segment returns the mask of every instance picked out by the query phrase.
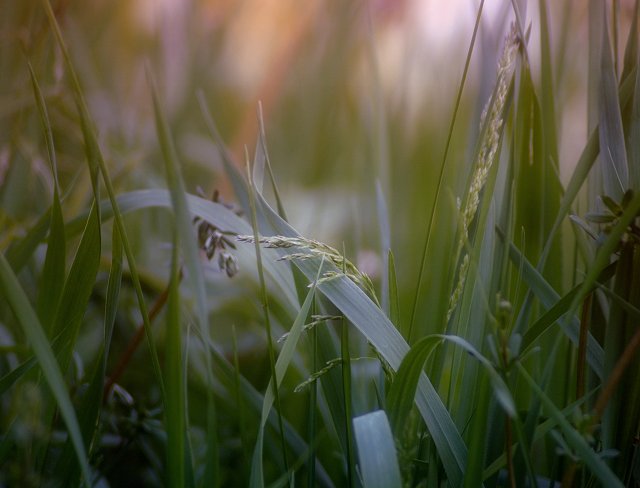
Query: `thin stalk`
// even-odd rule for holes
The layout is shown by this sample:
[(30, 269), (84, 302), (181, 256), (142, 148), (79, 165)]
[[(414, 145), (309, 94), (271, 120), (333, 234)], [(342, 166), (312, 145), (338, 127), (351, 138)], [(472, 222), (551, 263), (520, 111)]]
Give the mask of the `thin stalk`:
[(349, 349), (349, 326), (344, 317), (341, 319), (342, 333), (341, 349), (342, 361), (342, 376), (345, 416), (345, 425), (347, 441), (347, 472), (348, 486), (353, 487), (355, 478), (353, 471), (353, 463), (354, 459), (353, 452), (351, 418), (352, 414), (351, 395), (351, 365)]
[(251, 457), (249, 453), (249, 443), (246, 428), (246, 423), (245, 408), (241, 392), (241, 376), (239, 364), (239, 360), (236, 329), (235, 324), (232, 327), (233, 366), (234, 368), (234, 394), (238, 411), (238, 421), (240, 433), (241, 450), (243, 461), (242, 465), (246, 465), (246, 461), (250, 461)]
[(251, 223), (254, 235), (255, 249), (261, 296), (262, 307), (264, 315), (265, 325), (266, 330), (270, 372), (272, 379), (273, 391), (278, 421), (279, 433), (281, 448), (285, 470), (291, 484), (291, 475), (289, 471), (284, 433), (284, 427), (282, 417), (278, 383), (275, 366), (276, 361), (275, 356), (270, 318), (268, 297), (262, 262), (260, 243), (257, 219), (256, 201), (255, 196), (256, 189), (253, 182), (249, 164), (248, 154), (245, 147), (247, 166), (247, 176), (249, 184), (249, 201), (251, 213)]
[(618, 75), (619, 71), (618, 54), (618, 46), (619, 36), (618, 31), (619, 23), (618, 19), (619, 15), (619, 4), (618, 0), (612, 0), (612, 35), (613, 47), (614, 59), (613, 59), (616, 78)]
[[(354, 460), (354, 449), (352, 441), (352, 432), (351, 419), (352, 415), (351, 394), (351, 365), (349, 347), (349, 324), (343, 315), (341, 320), (342, 334), (341, 348), (342, 364), (343, 396), (344, 401), (345, 417), (345, 423), (347, 443), (347, 470), (348, 486), (353, 487), (356, 479), (353, 472)], [(343, 255), (345, 258), (343, 261), (343, 267), (342, 271), (346, 276), (346, 252), (343, 245)]]
[[(511, 488), (516, 488), (516, 481), (513, 460), (513, 451), (512, 453), (513, 437), (511, 421), (508, 415), (505, 415), (505, 449), (509, 484)], [(499, 335), (501, 340), (501, 346), (500, 350), (504, 379), (506, 379), (508, 369), (509, 357), (506, 329), (500, 331)], [(523, 449), (523, 456), (526, 456), (526, 454)]]
[(579, 345), (578, 349), (577, 368), (576, 399), (580, 398), (584, 395), (585, 387), (586, 361), (586, 356), (587, 342), (592, 301), (593, 299), (593, 291), (586, 296), (586, 297), (583, 303), (580, 325)]
[[(113, 386), (121, 377), (124, 373), (130, 361), (145, 337), (145, 328), (144, 323), (139, 324), (135, 333), (125, 350), (120, 357), (112, 373), (106, 381), (103, 392), (103, 402), (106, 400)], [(162, 292), (149, 310), (149, 321), (151, 325), (164, 306), (167, 302), (171, 283), (168, 283), (166, 288)], [(180, 269), (178, 276), (179, 282), (182, 278), (182, 269)]]
[[(606, 384), (602, 390), (597, 400), (594, 408), (595, 416), (597, 419), (601, 418), (608, 403), (622, 379), (624, 373), (633, 360), (637, 352), (640, 348), (640, 326), (639, 326), (614, 367)], [(594, 419), (594, 425), (596, 420)]]
[(437, 204), (441, 190), (444, 176), (444, 172), (453, 134), (453, 130), (457, 116), (461, 100), (463, 89), (464, 88), (476, 39), (485, 0), (481, 0), (465, 62), (462, 77), (457, 94), (444, 151), (442, 161), (440, 166), (438, 180), (432, 204), (428, 222), (426, 239), (424, 243), (418, 276), (416, 292), (414, 298), (408, 330), (407, 341), (411, 345), (413, 329), (417, 307), (422, 285), (422, 280), (426, 263), (427, 254), (432, 234), (435, 213)]
[(513, 438), (511, 422), (509, 417), (505, 415), (505, 450), (507, 458), (507, 469), (508, 473), (509, 485), (511, 488), (515, 488), (516, 484), (514, 468), (513, 461), (513, 453), (511, 447), (513, 444)]
[[(311, 488), (315, 483), (316, 441), (317, 422), (316, 418), (317, 396), (317, 380), (309, 386), (310, 391), (309, 404), (309, 445), (310, 447), (308, 455), (308, 471), (307, 486)], [(310, 332), (311, 340), (311, 356), (312, 368), (311, 375), (313, 375), (318, 371), (317, 336), (317, 327), (313, 327)], [(316, 314), (316, 302), (314, 298), (311, 311), (312, 316)]]

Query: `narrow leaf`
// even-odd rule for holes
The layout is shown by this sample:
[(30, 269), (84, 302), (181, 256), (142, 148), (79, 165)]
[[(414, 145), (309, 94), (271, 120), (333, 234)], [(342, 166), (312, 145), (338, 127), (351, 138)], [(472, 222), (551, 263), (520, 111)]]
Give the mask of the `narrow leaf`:
[(401, 488), (402, 484), (394, 441), (387, 417), (383, 410), (379, 410), (352, 419), (358, 451), (359, 466), (364, 488)]
[(165, 411), (167, 439), (166, 449), (167, 463), (167, 480), (168, 486), (180, 487), (185, 485), (185, 433), (186, 397), (183, 382), (182, 336), (180, 314), (179, 276), (178, 265), (178, 234), (174, 231), (174, 241), (168, 301), (166, 347), (165, 381), (167, 396)]
[(599, 103), (600, 111), (600, 120), (599, 133), (604, 189), (606, 194), (617, 201), (621, 200), (624, 193), (629, 187), (629, 175), (620, 108), (618, 101), (618, 84), (611, 50), (605, 4), (602, 4), (604, 16), (601, 59), (601, 73)]
[(56, 400), (63, 419), (66, 425), (82, 470), (83, 477), (86, 485), (90, 485), (91, 476), (85, 448), (77, 418), (64, 382), (63, 377), (48, 340), (35, 312), (31, 306), (25, 293), (3, 254), (0, 254), (0, 290), (23, 329), (33, 349), (47, 383)]

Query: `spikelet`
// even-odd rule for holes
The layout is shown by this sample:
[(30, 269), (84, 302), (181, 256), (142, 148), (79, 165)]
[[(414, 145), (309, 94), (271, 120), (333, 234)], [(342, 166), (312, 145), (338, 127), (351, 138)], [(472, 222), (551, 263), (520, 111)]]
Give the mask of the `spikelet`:
[[(480, 194), (485, 184), (498, 150), (500, 136), (504, 126), (503, 113), (511, 80), (517, 52), (520, 42), (515, 25), (512, 25), (510, 31), (505, 40), (503, 52), (498, 65), (496, 84), (494, 89), (493, 102), (484, 111), (481, 117), (481, 127), (485, 130), (478, 156), (475, 162), (471, 182), (466, 200), (461, 212), (461, 232), (455, 256), (460, 257), (465, 244), (469, 238), (469, 229), (479, 207)], [(464, 288), (466, 277), (469, 267), (469, 257), (466, 251), (460, 265), (457, 284), (451, 296), (447, 313), (447, 323), (455, 309)]]
[[(294, 248), (303, 252), (295, 252), (289, 253), (278, 259), (283, 260), (300, 260), (309, 259), (315, 257), (323, 257), (329, 260), (340, 270), (344, 269), (346, 276), (359, 286), (378, 304), (373, 285), (369, 277), (358, 269), (352, 262), (347, 259), (334, 248), (322, 242), (301, 237), (270, 236), (272, 237), (261, 237), (258, 242), (267, 248), (276, 248), (287, 249)], [(343, 274), (333, 271), (328, 271), (318, 280), (318, 284), (335, 279)], [(250, 235), (237, 235), (237, 240), (241, 242), (254, 242), (254, 237)]]

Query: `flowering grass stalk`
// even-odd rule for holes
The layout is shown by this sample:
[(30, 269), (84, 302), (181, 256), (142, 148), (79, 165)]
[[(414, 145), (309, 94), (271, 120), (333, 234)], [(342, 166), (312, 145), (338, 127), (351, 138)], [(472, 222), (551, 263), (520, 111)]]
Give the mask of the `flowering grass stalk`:
[[(507, 96), (512, 77), (518, 47), (520, 43), (515, 23), (507, 35), (502, 55), (499, 61), (496, 82), (493, 95), (488, 105), (481, 116), (481, 124), (483, 137), (474, 167), (470, 185), (460, 219), (460, 237), (458, 242), (455, 256), (460, 256), (470, 237), (469, 230), (479, 206), (480, 194), (485, 185), (498, 151), (500, 136), (504, 127), (503, 113), (507, 102)], [(463, 291), (469, 267), (469, 255), (465, 252), (460, 265), (456, 286), (451, 296), (446, 318), (448, 322), (455, 309)]]

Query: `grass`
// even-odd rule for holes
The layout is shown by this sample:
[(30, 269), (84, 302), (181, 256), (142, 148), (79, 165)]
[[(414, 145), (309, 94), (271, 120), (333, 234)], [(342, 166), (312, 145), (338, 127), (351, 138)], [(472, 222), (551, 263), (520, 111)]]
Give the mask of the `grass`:
[[(448, 115), (405, 117), (411, 102), (392, 103), (385, 92), (376, 34), (382, 18), (373, 9), (336, 7), (316, 14), (332, 20), (322, 50), (313, 40), (313, 20), (300, 21), (297, 44), (282, 57), (307, 85), (285, 84), (283, 72), (273, 74), (257, 113), (253, 158), (248, 147), (239, 110), (241, 94), (213, 79), (202, 59), (224, 58), (221, 46), (204, 55), (192, 39), (172, 47), (154, 42), (177, 35), (167, 25), (130, 55), (148, 58), (143, 71), (101, 56), (118, 35), (144, 36), (114, 27), (126, 1), (109, 12), (44, 0), (7, 5), (0, 51), (3, 74), (0, 155), (0, 485), (326, 486), (640, 486), (640, 328), (640, 95), (638, 7), (589, 3), (588, 49), (573, 47), (581, 32), (564, 9), (540, 2), (512, 2), (504, 19), (489, 30), (481, 1)], [(561, 61), (582, 56), (587, 66), (585, 98), (586, 134), (573, 160), (567, 160), (562, 122), (567, 121), (573, 72)], [(194, 1), (182, 20), (195, 37), (206, 33), (204, 3)], [(143, 100), (129, 104), (119, 88), (131, 72), (140, 74)], [(312, 213), (300, 211), (314, 199), (310, 188), (301, 198), (295, 191), (306, 178), (316, 179), (324, 200)], [(362, 59), (370, 83), (365, 90), (334, 91), (354, 78)], [(158, 67), (173, 62), (176, 46), (186, 50), (180, 73)], [(223, 196), (204, 197), (198, 187), (213, 179)], [(472, 75), (475, 68), (492, 87), (479, 90)], [(218, 39), (233, 39), (232, 27), (218, 25)], [(321, 215), (336, 201), (338, 208), (326, 226)], [(187, 87), (179, 98), (171, 88), (178, 79)], [(91, 30), (100, 14), (108, 19), (94, 35)], [(493, 47), (481, 40), (490, 34), (502, 40)], [(316, 68), (296, 64), (296, 59), (314, 59)], [(203, 154), (221, 171), (198, 162)]]

